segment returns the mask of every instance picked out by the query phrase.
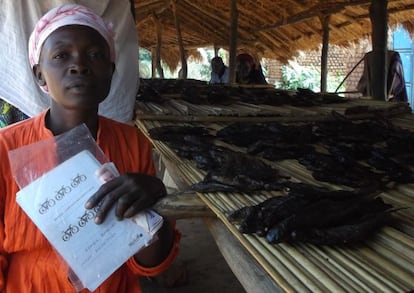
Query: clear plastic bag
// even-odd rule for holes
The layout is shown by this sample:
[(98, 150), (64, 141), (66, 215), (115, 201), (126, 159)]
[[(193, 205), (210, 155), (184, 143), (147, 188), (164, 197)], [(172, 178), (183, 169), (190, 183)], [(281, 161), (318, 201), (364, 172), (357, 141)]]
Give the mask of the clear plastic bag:
[(103, 152), (96, 143), (86, 124), (82, 124), (69, 131), (57, 136), (47, 139), (13, 150), (9, 152), (9, 157), (14, 178), (19, 187), (23, 188), (27, 185), (55, 167), (82, 151), (86, 150), (93, 154), (98, 161), (102, 164), (109, 162)]
[[(9, 152), (9, 158), (15, 180), (21, 189), (16, 196), (16, 201), (48, 240), (61, 257), (62, 261), (62, 269), (66, 269), (69, 277), (76, 290), (80, 291), (85, 288), (93, 291), (124, 263), (139, 250), (151, 243), (153, 236), (131, 220), (117, 221), (113, 208), (102, 224), (96, 225), (93, 220), (99, 207), (89, 210), (85, 209), (84, 204), (99, 188), (105, 182), (119, 175), (115, 165), (107, 160), (103, 152), (96, 143), (88, 129), (85, 125), (81, 125), (59, 136), (44, 140)], [(112, 257), (107, 258), (109, 250)]]

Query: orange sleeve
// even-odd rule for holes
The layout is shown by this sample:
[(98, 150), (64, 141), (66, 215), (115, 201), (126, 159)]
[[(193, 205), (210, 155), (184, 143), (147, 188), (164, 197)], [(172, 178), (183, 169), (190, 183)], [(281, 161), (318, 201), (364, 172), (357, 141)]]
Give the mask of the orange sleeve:
[[(0, 291), (4, 290), (5, 286), (5, 281), (6, 273), (8, 265), (7, 256), (3, 246), (4, 241), (5, 237), (5, 232), (3, 219), (4, 215), (3, 210), (4, 212), (4, 206), (2, 202), (0, 207), (1, 211), (0, 220), (0, 270)], [(2, 198), (3, 196), (4, 195), (0, 195)]]
[[(4, 217), (6, 194), (6, 184), (5, 180), (8, 180), (4, 176), (0, 176), (0, 291), (4, 290), (5, 286), (5, 278), (8, 265), (7, 256), (4, 248), (5, 232)], [(8, 174), (6, 164), (8, 165), (7, 151), (1, 142), (2, 142), (2, 138), (0, 134), (0, 157), (2, 161), (0, 165), (0, 174), (4, 175)]]
[(144, 267), (140, 265), (135, 261), (134, 257), (131, 257), (127, 262), (128, 266), (135, 275), (144, 276), (155, 276), (166, 270), (172, 263), (177, 255), (179, 251), (179, 244), (181, 237), (181, 233), (174, 228), (174, 239), (172, 247), (169, 254), (165, 260), (157, 266), (148, 268), (149, 267)]

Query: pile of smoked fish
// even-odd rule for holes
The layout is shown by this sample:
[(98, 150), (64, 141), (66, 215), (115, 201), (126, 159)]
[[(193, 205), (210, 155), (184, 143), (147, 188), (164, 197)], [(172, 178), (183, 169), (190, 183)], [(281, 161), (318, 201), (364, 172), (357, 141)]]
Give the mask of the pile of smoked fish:
[[(190, 187), (197, 192), (234, 192), (250, 194), (261, 191), (282, 191), (284, 195), (276, 196), (256, 205), (244, 207), (228, 215), (229, 220), (235, 223), (242, 233), (255, 233), (266, 238), (269, 243), (292, 242), (296, 241), (330, 245), (341, 245), (355, 243), (371, 237), (376, 231), (392, 219), (393, 206), (384, 202), (378, 194), (400, 183), (414, 183), (412, 172), (414, 168), (414, 133), (393, 125), (387, 118), (380, 117), (363, 120), (350, 120), (336, 113), (336, 120), (301, 123), (287, 123), (273, 122), (259, 123), (239, 122), (230, 124), (216, 131), (206, 128), (192, 125), (155, 127), (148, 131), (151, 139), (161, 141), (170, 147), (180, 158), (189, 160), (206, 174), (203, 180)], [(336, 187), (332, 189), (298, 182), (283, 174), (272, 166), (284, 160), (295, 160), (310, 172), (317, 181), (331, 184)]]
[(230, 105), (237, 101), (255, 105), (268, 105), (275, 106), (288, 105), (300, 107), (308, 107), (326, 104), (339, 103), (347, 102), (347, 99), (332, 93), (316, 93), (311, 90), (299, 88), (295, 91), (291, 91), (270, 87), (249, 87), (225, 85), (221, 84), (213, 85), (209, 85), (205, 82), (197, 80), (155, 79), (140, 79), (140, 87), (136, 99), (143, 102), (154, 102), (160, 104), (172, 98), (177, 99), (181, 99), (192, 104), (205, 105)]
[(365, 240), (371, 236), (380, 228), (391, 221), (390, 213), (394, 210), (390, 204), (386, 204), (379, 196), (359, 192), (340, 190), (335, 191), (299, 183), (291, 185), (286, 196), (276, 196), (268, 199), (256, 205), (243, 207), (231, 213), (228, 217), (230, 221), (239, 225), (239, 231), (248, 234), (255, 233), (266, 238), (269, 243), (292, 242), (304, 242), (322, 245), (340, 245), (353, 244)]

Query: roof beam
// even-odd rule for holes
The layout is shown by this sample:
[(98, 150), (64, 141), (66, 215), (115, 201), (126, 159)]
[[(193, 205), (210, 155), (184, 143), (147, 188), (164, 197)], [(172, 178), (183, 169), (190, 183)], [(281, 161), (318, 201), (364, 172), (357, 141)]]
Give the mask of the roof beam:
[[(414, 10), (414, 4), (410, 4), (412, 5), (406, 5), (402, 7), (400, 7), (388, 9), (388, 14), (392, 14), (409, 10)], [(360, 15), (354, 18), (356, 19), (360, 19), (369, 18), (369, 12), (368, 14)]]
[(275, 29), (285, 25), (289, 25), (303, 21), (314, 17), (318, 17), (322, 14), (334, 14), (339, 12), (345, 8), (349, 6), (353, 6), (357, 5), (368, 4), (372, 2), (369, 0), (354, 0), (347, 2), (339, 3), (330, 5), (330, 8), (326, 9), (323, 9), (320, 4), (316, 5), (312, 7), (306, 11), (302, 12), (268, 26), (263, 26), (253, 30), (255, 32)]
[(140, 2), (136, 1), (135, 0), (134, 6), (135, 14), (137, 18), (137, 19), (141, 18), (149, 17), (154, 13), (159, 14), (163, 12), (164, 10), (169, 9), (171, 5), (169, 0), (156, 0), (154, 1), (145, 1), (145, 4), (141, 5), (140, 6)]
[[(347, 16), (348, 19), (349, 20), (342, 23), (336, 25), (335, 27), (339, 30), (349, 25), (352, 25), (355, 21), (363, 19), (367, 19), (367, 22), (370, 16), (369, 13), (367, 14), (365, 14), (353, 17)], [(414, 10), (414, 4), (412, 5), (408, 5), (401, 7), (396, 8), (388, 9), (388, 14), (393, 14), (410, 10)]]

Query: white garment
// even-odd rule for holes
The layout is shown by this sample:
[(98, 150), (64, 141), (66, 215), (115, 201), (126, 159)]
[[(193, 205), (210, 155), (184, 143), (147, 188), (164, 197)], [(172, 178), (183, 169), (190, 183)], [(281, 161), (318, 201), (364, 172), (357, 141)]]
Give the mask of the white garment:
[(89, 7), (106, 21), (113, 23), (115, 34), (116, 66), (109, 95), (99, 108), (99, 114), (123, 122), (130, 121), (133, 117), (136, 94), (139, 86), (138, 47), (137, 33), (128, 0), (79, 0), (75, 1), (67, 0), (0, 0), (0, 38), (1, 42), (0, 49), (0, 98), (10, 103), (29, 116), (36, 116), (50, 105), (50, 97), (42, 91), (35, 81), (29, 64), (28, 53), (28, 39), (37, 21), (51, 8), (66, 3), (76, 3)]

